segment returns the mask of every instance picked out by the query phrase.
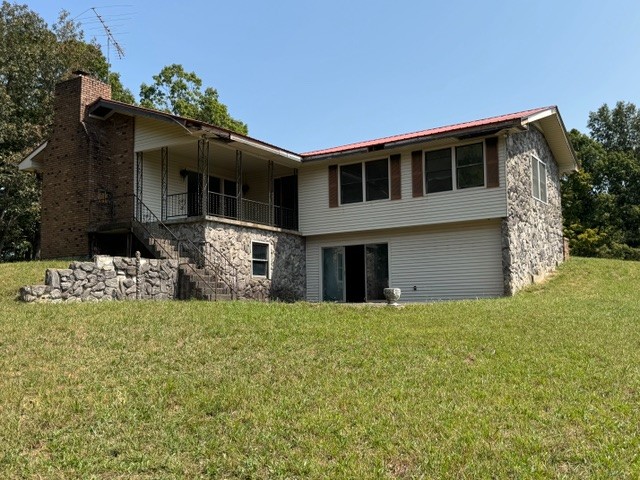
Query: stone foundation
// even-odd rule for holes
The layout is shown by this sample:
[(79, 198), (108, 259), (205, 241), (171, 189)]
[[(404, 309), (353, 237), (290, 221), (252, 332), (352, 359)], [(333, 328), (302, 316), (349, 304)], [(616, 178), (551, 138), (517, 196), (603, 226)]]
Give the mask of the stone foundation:
[[(206, 242), (214, 246), (228, 258), (232, 259), (238, 270), (238, 289), (240, 298), (263, 299), (270, 299), (286, 301), (304, 300), (306, 291), (306, 266), (305, 241), (301, 236), (289, 233), (252, 228), (215, 222), (208, 222), (205, 228)], [(266, 278), (252, 276), (252, 242), (261, 242), (269, 245), (269, 274)]]
[(163, 260), (136, 258), (96, 256), (93, 262), (72, 262), (68, 269), (46, 269), (45, 284), (21, 287), (20, 300), (27, 302), (48, 302), (52, 303), (90, 301), (129, 300), (137, 299), (164, 300), (177, 298), (178, 264), (176, 260)]
[[(508, 136), (506, 141), (507, 155), (507, 186), (508, 206), (507, 217), (502, 220), (502, 242), (505, 294), (512, 295), (526, 285), (540, 281), (563, 261), (564, 248), (561, 206), (559, 168), (542, 133), (532, 126), (529, 130)], [(545, 203), (533, 198), (532, 184), (531, 160), (533, 153), (547, 165), (547, 194), (549, 200)]]
[[(237, 286), (239, 299), (294, 301), (305, 299), (306, 290), (306, 264), (305, 241), (302, 236), (278, 229), (260, 228), (241, 222), (225, 222), (205, 220), (171, 225), (172, 231), (181, 239), (187, 239), (203, 248), (212, 263), (219, 262), (217, 250), (238, 268)], [(252, 272), (252, 241), (269, 244), (269, 275), (265, 277), (253, 277)]]

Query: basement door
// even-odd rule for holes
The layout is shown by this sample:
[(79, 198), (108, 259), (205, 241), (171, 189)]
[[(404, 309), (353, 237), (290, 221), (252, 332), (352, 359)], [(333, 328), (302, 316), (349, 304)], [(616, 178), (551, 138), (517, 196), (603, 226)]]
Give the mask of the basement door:
[(347, 302), (357, 303), (370, 301), (384, 300), (383, 289), (388, 286), (388, 244), (382, 243), (322, 248), (322, 301)]

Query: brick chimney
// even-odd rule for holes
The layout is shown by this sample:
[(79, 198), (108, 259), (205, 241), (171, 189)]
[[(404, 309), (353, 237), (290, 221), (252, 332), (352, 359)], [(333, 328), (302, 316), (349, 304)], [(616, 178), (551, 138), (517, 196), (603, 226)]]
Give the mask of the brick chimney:
[(43, 258), (52, 258), (70, 256), (83, 256), (89, 254), (88, 228), (90, 203), (98, 174), (96, 170), (94, 141), (90, 132), (103, 128), (96, 120), (88, 119), (86, 112), (86, 107), (100, 98), (111, 99), (111, 87), (83, 72), (74, 72), (75, 76), (56, 85), (55, 91), (53, 128), (44, 155), (43, 168), (41, 245)]

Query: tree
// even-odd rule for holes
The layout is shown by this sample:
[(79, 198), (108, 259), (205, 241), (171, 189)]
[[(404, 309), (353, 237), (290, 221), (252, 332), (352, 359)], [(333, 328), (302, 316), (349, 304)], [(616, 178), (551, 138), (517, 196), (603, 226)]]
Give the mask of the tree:
[(53, 93), (55, 84), (77, 69), (88, 71), (99, 78), (112, 81), (117, 98), (125, 101), (133, 100), (133, 96), (121, 84), (118, 75), (109, 75), (107, 63), (97, 44), (85, 42), (79, 24), (70, 20), (68, 12), (62, 11), (56, 24), (50, 30), (43, 19), (25, 5), (11, 4), (4, 0), (0, 9), (0, 110), (2, 114), (0, 121), (0, 155), (29, 148), (40, 143), (47, 134), (53, 116)]
[(595, 112), (590, 112), (587, 126), (590, 130), (592, 138), (601, 144), (607, 151), (618, 151), (640, 153), (640, 113), (634, 104), (630, 102), (618, 101), (613, 109), (610, 109), (608, 105), (604, 104)]
[(37, 250), (37, 226), (39, 215), (39, 190), (37, 180), (31, 175), (18, 171), (17, 162), (31, 150), (47, 138), (53, 115), (53, 96), (55, 84), (67, 77), (71, 71), (78, 69), (89, 72), (112, 84), (115, 99), (133, 102), (133, 95), (120, 84), (119, 75), (108, 72), (108, 64), (98, 45), (93, 42), (86, 42), (79, 24), (70, 19), (68, 12), (62, 11), (56, 24), (49, 28), (42, 18), (26, 6), (3, 1), (0, 8), (0, 258), (18, 258), (28, 254), (34, 255)]
[(202, 91), (202, 80), (193, 72), (186, 72), (181, 64), (172, 64), (163, 68), (158, 74), (153, 76), (154, 83), (150, 85), (143, 83), (140, 88), (140, 104), (145, 107), (152, 108), (176, 115), (195, 119), (243, 134), (247, 134), (248, 129), (245, 123), (231, 117), (226, 106), (220, 102), (217, 90), (209, 87)]
[(40, 210), (39, 199), (40, 188), (37, 179), (32, 175), (27, 175), (18, 171), (16, 165), (8, 162), (2, 162), (0, 166), (0, 260), (12, 260), (33, 258), (38, 249), (39, 219)]
[(570, 139), (583, 169), (567, 177), (562, 186), (565, 233), (569, 237), (572, 249), (578, 255), (640, 259), (640, 114), (633, 103), (618, 102), (612, 110), (605, 104), (589, 115), (590, 137), (574, 130), (570, 134)]

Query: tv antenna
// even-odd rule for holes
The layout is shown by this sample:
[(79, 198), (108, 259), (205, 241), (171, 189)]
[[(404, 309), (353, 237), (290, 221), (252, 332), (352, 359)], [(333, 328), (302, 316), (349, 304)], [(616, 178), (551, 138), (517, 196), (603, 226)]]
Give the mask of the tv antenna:
[(110, 45), (113, 45), (117, 54), (119, 59), (121, 59), (125, 56), (125, 52), (121, 46), (115, 38), (111, 30), (104, 20), (102, 16), (98, 13), (95, 7), (90, 7), (101, 24), (105, 32), (107, 43), (107, 64), (110, 65)]

